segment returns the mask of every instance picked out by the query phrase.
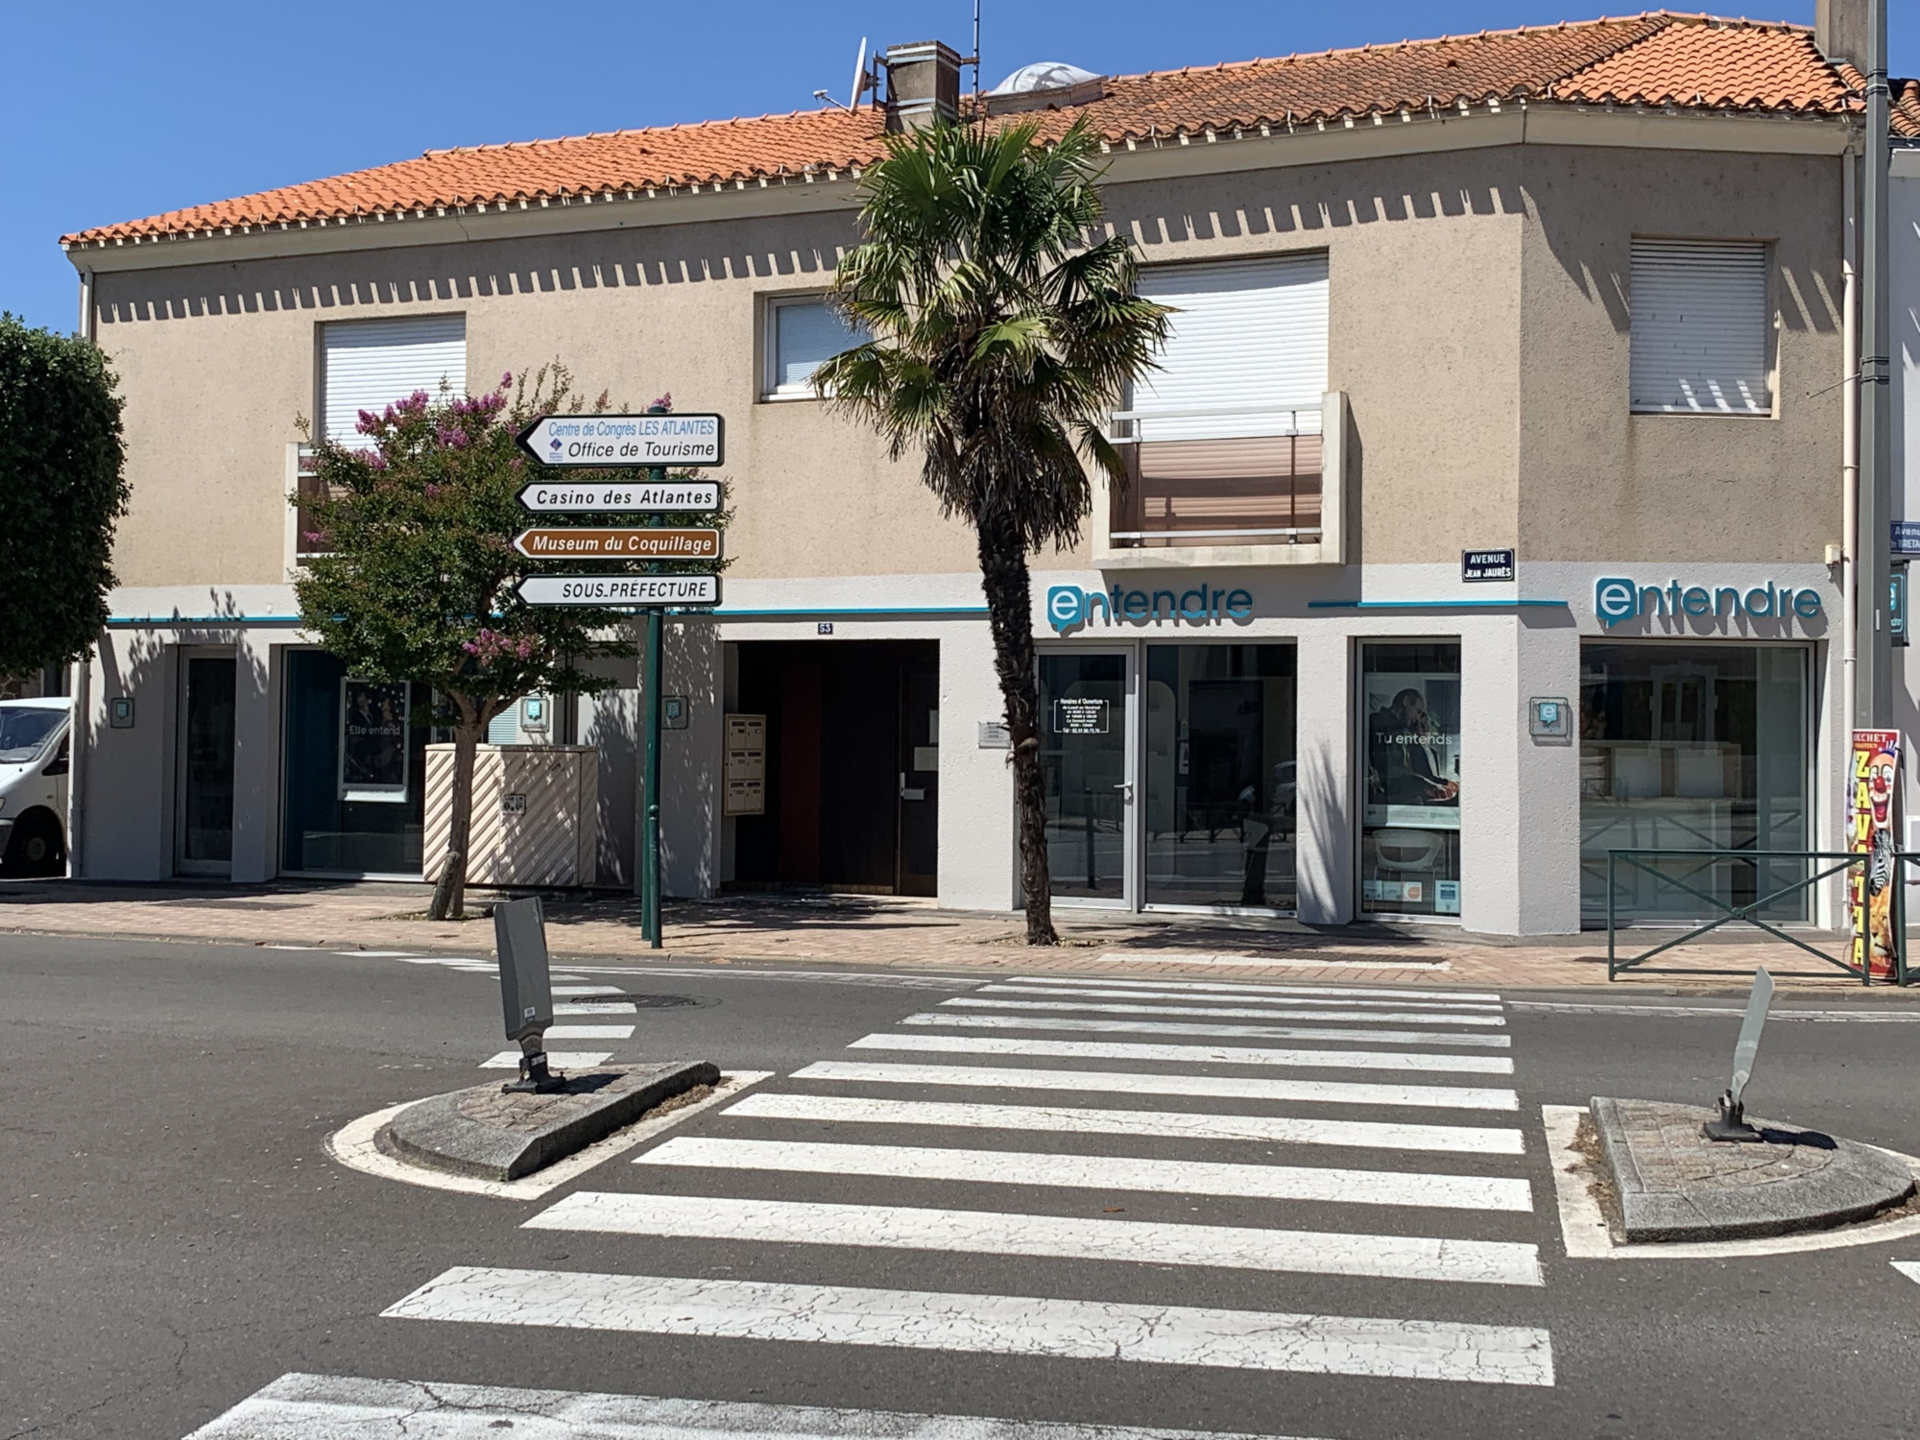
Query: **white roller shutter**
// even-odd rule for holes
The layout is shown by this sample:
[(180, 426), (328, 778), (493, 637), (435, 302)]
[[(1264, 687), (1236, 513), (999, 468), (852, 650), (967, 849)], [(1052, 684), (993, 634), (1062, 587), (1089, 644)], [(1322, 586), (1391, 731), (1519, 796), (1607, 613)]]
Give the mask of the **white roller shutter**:
[(1630, 386), (1633, 412), (1771, 414), (1773, 409), (1769, 369), (1768, 246), (1763, 242), (1636, 240), (1632, 244)]
[(420, 390), (437, 399), (444, 381), (457, 396), (466, 394), (466, 344), (464, 315), (437, 316), (328, 323), (322, 327), (323, 372), (322, 407), (325, 437), (346, 445), (365, 443), (355, 430), (360, 410), (378, 412)]
[[(1292, 432), (1295, 411), (1302, 431), (1316, 430), (1328, 378), (1328, 259), (1325, 251), (1247, 261), (1160, 267), (1141, 272), (1138, 293), (1175, 308), (1159, 369), (1136, 384), (1130, 409), (1143, 417), (1135, 434), (1148, 441), (1268, 436)], [(1224, 410), (1256, 413), (1198, 415), (1190, 412)]]

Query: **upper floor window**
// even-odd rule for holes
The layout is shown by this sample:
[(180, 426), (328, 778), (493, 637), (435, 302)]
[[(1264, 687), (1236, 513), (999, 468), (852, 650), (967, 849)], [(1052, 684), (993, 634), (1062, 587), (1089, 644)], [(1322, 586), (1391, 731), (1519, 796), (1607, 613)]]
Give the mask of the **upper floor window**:
[(1140, 272), (1138, 293), (1174, 309), (1158, 367), (1135, 385), (1130, 408), (1141, 420), (1142, 438), (1151, 441), (1283, 434), (1296, 411), (1319, 412), (1328, 378), (1328, 258), (1325, 251), (1244, 261), (1157, 267)]
[(1130, 484), (1115, 494), (1108, 537), (1119, 548), (1317, 543), (1321, 539), (1322, 406), (1328, 384), (1328, 255), (1314, 252), (1241, 261), (1158, 267), (1140, 273), (1138, 292), (1173, 309), (1158, 368), (1137, 381), (1113, 421), (1112, 434), (1128, 459)]
[(360, 411), (378, 412), (420, 390), (437, 399), (444, 382), (456, 396), (466, 394), (466, 336), (464, 315), (441, 315), (327, 323), (321, 327), (321, 368), (319, 406), (325, 438), (350, 447), (367, 443), (356, 431)]
[(1630, 377), (1631, 410), (1641, 413), (1773, 414), (1768, 291), (1768, 245), (1764, 242), (1635, 239), (1632, 243)]
[(824, 361), (871, 338), (864, 328), (850, 325), (829, 306), (824, 297), (814, 296), (770, 300), (767, 313), (767, 371), (763, 388), (767, 397), (797, 398), (813, 396), (812, 374)]

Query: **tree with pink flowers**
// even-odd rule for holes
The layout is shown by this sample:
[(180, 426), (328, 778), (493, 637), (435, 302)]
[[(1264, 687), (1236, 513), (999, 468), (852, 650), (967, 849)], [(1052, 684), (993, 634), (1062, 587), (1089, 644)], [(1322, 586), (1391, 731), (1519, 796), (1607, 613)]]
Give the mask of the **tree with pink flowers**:
[[(589, 406), (574, 390), (567, 370), (555, 363), (529, 375), (503, 376), (498, 388), (479, 396), (417, 393), (380, 413), (362, 412), (354, 441), (319, 440), (314, 449), (318, 492), (296, 497), (312, 553), (295, 585), (304, 626), (356, 676), (380, 681), (425, 683), (435, 691), (436, 721), (452, 730), (455, 761), (449, 842), (456, 861), (435, 896), (434, 919), (462, 915), (476, 753), (491, 720), (528, 693), (599, 693), (617, 683), (590, 662), (635, 654), (625, 614), (611, 610), (525, 605), (515, 591), (521, 578), (553, 567), (521, 556), (510, 543), (531, 520), (516, 495), (535, 476), (514, 442), (517, 431), (543, 415), (607, 409), (606, 395)], [(626, 516), (578, 516), (568, 522), (586, 525), (632, 523)], [(644, 570), (643, 563), (614, 561), (600, 573)], [(579, 472), (570, 480), (622, 479), (612, 472)]]

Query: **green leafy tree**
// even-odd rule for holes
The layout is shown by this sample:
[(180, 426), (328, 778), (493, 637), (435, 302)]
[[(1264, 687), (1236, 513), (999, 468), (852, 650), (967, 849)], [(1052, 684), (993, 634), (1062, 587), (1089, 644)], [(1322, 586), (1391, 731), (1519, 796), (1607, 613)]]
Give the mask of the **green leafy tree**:
[[(544, 415), (585, 410), (565, 368), (555, 364), (481, 396), (416, 394), (378, 414), (360, 413), (361, 446), (323, 440), (315, 446), (316, 495), (295, 498), (305, 513), (309, 542), (320, 548), (295, 584), (303, 623), (358, 678), (429, 684), (436, 694), (436, 719), (451, 728), (455, 747), (449, 849), (461, 858), (436, 897), (436, 913), (462, 914), (475, 756), (491, 720), (527, 693), (602, 693), (617, 682), (581, 667), (599, 658), (633, 656), (624, 614), (616, 610), (528, 605), (516, 593), (519, 579), (554, 569), (554, 561), (523, 558), (510, 543), (531, 519), (516, 495), (538, 472), (515, 444), (518, 431)], [(565, 523), (585, 526), (632, 523), (628, 517), (581, 515)], [(644, 573), (643, 562), (604, 561), (596, 573)], [(569, 478), (588, 482), (624, 478), (616, 472), (576, 471)], [(666, 517), (669, 523), (692, 523), (693, 517)], [(603, 394), (591, 409), (608, 408)]]
[(127, 510), (130, 491), (123, 477), (122, 404), (102, 353), (88, 341), (30, 328), (11, 314), (0, 313), (0, 576), (4, 576), (6, 599), (0, 606), (0, 677), (23, 675), (88, 655), (108, 616), (107, 595), (116, 582), (110, 562), (115, 523)]
[(1134, 295), (1137, 256), (1125, 237), (1094, 238), (1101, 215), (1097, 136), (1080, 123), (1049, 145), (1032, 122), (1004, 126), (940, 125), (888, 139), (888, 154), (862, 179), (864, 241), (840, 263), (834, 302), (874, 338), (822, 364), (814, 383), (837, 407), (874, 425), (896, 459), (918, 450), (924, 479), (948, 514), (959, 514), (974, 528), (1011, 743), (1029, 945), (1054, 945), (1027, 556), (1047, 547), (1073, 546), (1092, 503), (1088, 458), (1118, 487), (1126, 485), (1126, 466), (1103, 432), (1107, 417), (1128, 384), (1149, 369), (1166, 333), (1166, 309)]

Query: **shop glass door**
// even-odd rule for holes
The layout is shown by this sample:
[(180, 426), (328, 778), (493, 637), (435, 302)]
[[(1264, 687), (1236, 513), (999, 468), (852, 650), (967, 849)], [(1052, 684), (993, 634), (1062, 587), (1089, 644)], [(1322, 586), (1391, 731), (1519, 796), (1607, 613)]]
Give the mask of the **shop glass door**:
[(1052, 895), (1058, 899), (1110, 905), (1130, 904), (1133, 790), (1129, 748), (1131, 660), (1127, 652), (1066, 652), (1045, 654), (1039, 660), (1041, 759)]
[(1147, 645), (1144, 720), (1145, 802), (1138, 820), (1144, 830), (1144, 901), (1147, 906), (1292, 910), (1296, 905), (1294, 850), (1296, 826), (1296, 655), (1292, 645)]
[(231, 652), (212, 654), (185, 652), (181, 659), (181, 704), (177, 769), (175, 869), (180, 874), (228, 874), (231, 868), (234, 787), (235, 711), (235, 658)]
[(1360, 908), (1363, 913), (1457, 916), (1461, 913), (1460, 796), (1461, 792), (1460, 645), (1456, 642), (1394, 642), (1363, 644), (1361, 674), (1362, 834), (1360, 856)]

